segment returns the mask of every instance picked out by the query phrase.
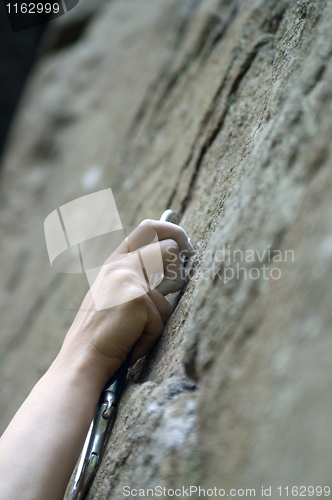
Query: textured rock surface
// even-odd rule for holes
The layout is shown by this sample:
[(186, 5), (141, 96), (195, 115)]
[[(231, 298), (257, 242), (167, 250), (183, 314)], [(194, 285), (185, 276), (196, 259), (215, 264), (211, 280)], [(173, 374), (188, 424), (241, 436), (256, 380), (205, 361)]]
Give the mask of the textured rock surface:
[(276, 486), (308, 485), (331, 485), (332, 440), (330, 418), (332, 412), (331, 387), (332, 173), (332, 33), (332, 2), (328, 0), (128, 0), (96, 3), (94, 11), (84, 2), (53, 26), (45, 51), (32, 76), (13, 131), (1, 178), (1, 339), (1, 425), (2, 429), (56, 354), (87, 286), (83, 277), (54, 274), (49, 267), (43, 235), (43, 221), (49, 213), (64, 202), (105, 187), (113, 189), (124, 226), (135, 224), (145, 217), (156, 218), (169, 206), (182, 214), (182, 223), (197, 248), (189, 282), (163, 336), (145, 362), (133, 372), (119, 409), (116, 425), (89, 499), (123, 499), (123, 485), (138, 488), (198, 485), (214, 488), (255, 488), (259, 497), (261, 485), (273, 487), (277, 498)]

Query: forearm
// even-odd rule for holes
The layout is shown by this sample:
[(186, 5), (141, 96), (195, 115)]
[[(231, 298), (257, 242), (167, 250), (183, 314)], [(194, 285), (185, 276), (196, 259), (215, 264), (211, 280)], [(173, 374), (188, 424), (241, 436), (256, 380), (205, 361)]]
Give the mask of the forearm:
[(1, 497), (5, 500), (61, 500), (74, 467), (79, 455), (104, 383), (103, 377), (97, 376), (93, 367), (85, 362), (67, 363), (66, 357), (61, 353), (47, 372), (37, 384), (17, 413), (0, 440), (0, 485)]

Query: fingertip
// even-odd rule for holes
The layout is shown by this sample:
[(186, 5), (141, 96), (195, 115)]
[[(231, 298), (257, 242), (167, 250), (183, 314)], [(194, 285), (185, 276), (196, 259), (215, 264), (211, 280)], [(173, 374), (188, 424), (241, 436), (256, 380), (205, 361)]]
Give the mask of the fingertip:
[(190, 251), (194, 253), (195, 251), (195, 250), (191, 242), (189, 236), (188, 238), (188, 246)]

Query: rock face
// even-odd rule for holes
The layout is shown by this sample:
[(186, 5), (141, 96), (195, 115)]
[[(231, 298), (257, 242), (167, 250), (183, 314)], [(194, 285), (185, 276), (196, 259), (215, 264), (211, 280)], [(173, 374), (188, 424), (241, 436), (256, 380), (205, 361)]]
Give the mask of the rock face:
[(149, 356), (131, 375), (103, 461), (88, 499), (124, 499), (124, 487), (144, 489), (160, 486), (172, 489), (193, 486), (231, 490), (255, 488), (258, 498), (262, 488), (272, 488), (272, 498), (280, 497), (278, 486), (331, 486), (332, 438), (331, 360), (332, 204), (332, 2), (328, 0), (123, 0), (81, 2), (78, 7), (52, 25), (44, 52), (34, 70), (20, 108), (5, 157), (1, 180), (1, 386), (0, 390), (2, 430), (56, 354), (87, 287), (84, 277), (55, 274), (49, 266), (43, 234), (43, 221), (57, 206), (88, 193), (111, 186), (124, 225), (133, 225), (145, 218), (158, 218), (167, 207), (178, 212), (198, 253), (190, 264), (190, 279), (161, 338)]

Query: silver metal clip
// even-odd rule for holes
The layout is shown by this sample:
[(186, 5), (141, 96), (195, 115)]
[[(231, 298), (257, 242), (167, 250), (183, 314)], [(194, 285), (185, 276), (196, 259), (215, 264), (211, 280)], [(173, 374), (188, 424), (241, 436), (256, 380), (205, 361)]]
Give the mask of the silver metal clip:
[(180, 221), (180, 216), (172, 210), (170, 209), (169, 209), (165, 211), (160, 218), (160, 221), (169, 222), (179, 225)]
[(94, 419), (91, 424), (84, 445), (79, 462), (72, 492), (72, 500), (83, 500), (87, 494), (100, 464), (105, 445), (114, 423), (116, 397), (113, 391), (105, 391), (102, 403), (98, 407)]

